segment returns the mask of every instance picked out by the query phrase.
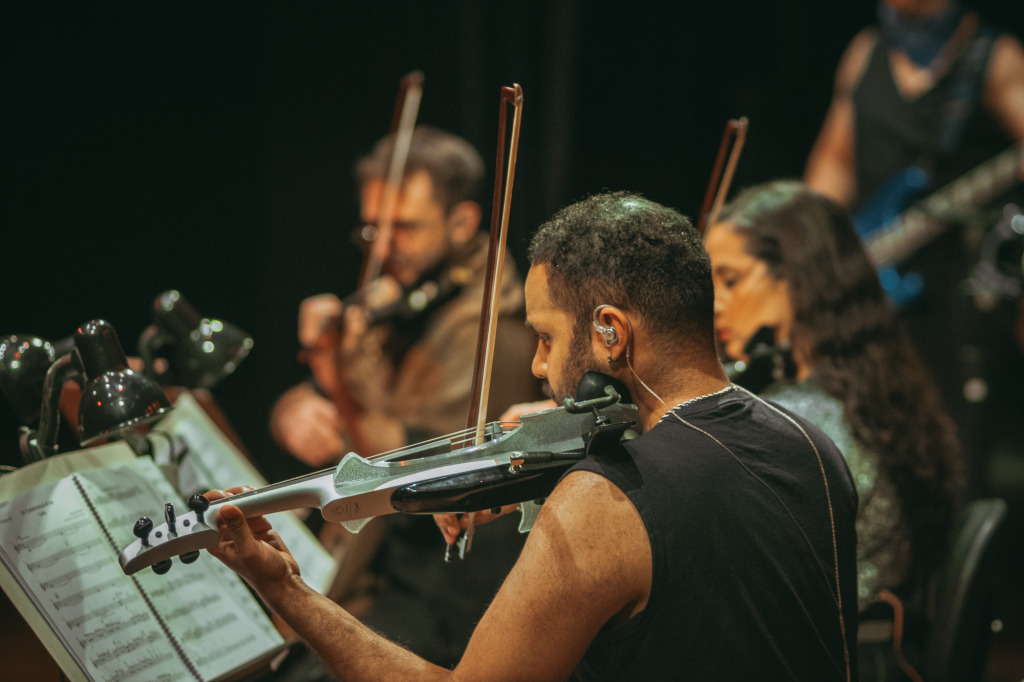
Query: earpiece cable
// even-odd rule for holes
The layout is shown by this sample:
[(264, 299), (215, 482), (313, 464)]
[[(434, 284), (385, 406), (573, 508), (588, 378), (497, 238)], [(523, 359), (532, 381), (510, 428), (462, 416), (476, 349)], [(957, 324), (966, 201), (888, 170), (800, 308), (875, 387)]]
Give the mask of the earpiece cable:
[[(834, 514), (826, 472), (819, 452), (813, 441), (802, 427), (791, 417), (740, 386), (743, 391), (780, 415), (797, 428), (811, 446), (816, 456), (823, 478), (829, 513), (834, 558), (836, 590), (833, 598), (838, 608), (847, 682), (851, 681), (850, 659), (845, 622), (843, 616), (841, 591), (839, 574), (838, 545), (836, 536)], [(686, 426), (707, 436), (728, 452), (749, 474), (766, 488), (778, 501), (787, 513), (804, 538), (827, 582), (828, 576), (824, 563), (819, 556), (805, 530), (785, 503), (768, 483), (755, 473), (724, 444), (708, 432), (684, 420), (656, 393), (639, 377), (631, 365), (628, 342), (625, 353), (628, 368), (639, 383), (653, 396), (667, 408), (669, 413)], [(595, 327), (597, 327), (596, 317), (601, 308), (606, 306), (600, 306), (595, 312)], [(630, 337), (632, 332), (630, 325)]]

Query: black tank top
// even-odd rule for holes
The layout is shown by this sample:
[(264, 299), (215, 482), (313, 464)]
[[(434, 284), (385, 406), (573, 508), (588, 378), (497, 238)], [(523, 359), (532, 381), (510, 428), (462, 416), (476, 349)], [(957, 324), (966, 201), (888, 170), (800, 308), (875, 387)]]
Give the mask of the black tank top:
[[(601, 629), (574, 673), (575, 680), (845, 680), (845, 667), (839, 611), (836, 600), (836, 570), (829, 510), (821, 468), (810, 444), (794, 424), (750, 394), (737, 390), (675, 409), (677, 415), (721, 441), (736, 457), (709, 437), (668, 416), (646, 434), (603, 456), (588, 458), (569, 471), (591, 471), (609, 479), (627, 494), (644, 522), (651, 545), (653, 568), (651, 593), (645, 609), (623, 625)], [(857, 616), (854, 521), (857, 507), (856, 492), (844, 460), (828, 437), (801, 418), (784, 411), (812, 437), (827, 473), (839, 558), (841, 594), (853, 681), (857, 679), (855, 655)]]
[[(976, 78), (971, 79), (977, 93), (957, 145), (950, 154), (939, 150), (939, 140), (946, 104), (952, 97), (954, 88), (963, 81), (962, 74), (967, 67), (967, 48), (938, 83), (915, 100), (905, 100), (899, 92), (892, 76), (889, 60), (890, 46), (879, 36), (863, 76), (853, 95), (856, 124), (855, 156), (858, 194), (854, 211), (868, 201), (881, 186), (896, 173), (910, 166), (921, 166), (933, 173), (933, 186), (937, 188), (955, 179), (1010, 146), (1012, 142), (983, 104), (983, 81), (991, 51), (990, 47)], [(992, 28), (982, 27), (974, 39), (979, 40), (996, 33)]]

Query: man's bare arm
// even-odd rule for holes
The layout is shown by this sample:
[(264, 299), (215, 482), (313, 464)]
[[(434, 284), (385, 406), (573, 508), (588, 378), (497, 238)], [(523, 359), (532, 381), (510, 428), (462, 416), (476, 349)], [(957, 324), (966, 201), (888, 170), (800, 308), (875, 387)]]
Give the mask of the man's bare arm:
[(855, 114), (853, 102), (853, 93), (862, 77), (873, 49), (877, 41), (877, 33), (872, 29), (864, 29), (853, 39), (844, 54), (837, 70), (833, 99), (824, 123), (807, 162), (804, 179), (811, 188), (828, 196), (845, 206), (850, 206), (856, 194), (855, 155)]
[(461, 680), (485, 682), (492, 680), (566, 680), (601, 627), (608, 622), (623, 622), (646, 606), (651, 580), (651, 553), (646, 531), (637, 511), (622, 492), (602, 476), (579, 471), (566, 478), (548, 498), (520, 558), (478, 626), (457, 669), (450, 671), (434, 666), (369, 630), (346, 612), (305, 585), (292, 558), (263, 518), (246, 521), (223, 508), (221, 517), (227, 519), (220, 546), (210, 551), (248, 580), (270, 606), (323, 658), (333, 671), (346, 680)]
[[(996, 118), (1010, 137), (1018, 142), (1024, 141), (1024, 48), (1016, 38), (1008, 34), (1000, 37), (993, 48), (986, 75), (984, 98), (985, 106)], [(1024, 168), (1022, 168), (1022, 178), (1024, 178)]]

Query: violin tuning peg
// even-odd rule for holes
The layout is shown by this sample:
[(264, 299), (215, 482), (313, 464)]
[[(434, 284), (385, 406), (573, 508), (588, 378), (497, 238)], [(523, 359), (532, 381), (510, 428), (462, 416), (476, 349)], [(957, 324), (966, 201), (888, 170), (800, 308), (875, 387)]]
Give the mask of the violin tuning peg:
[(143, 516), (137, 520), (133, 528), (133, 534), (140, 539), (144, 547), (148, 547), (149, 543), (148, 539), (153, 527), (153, 521), (147, 517)]
[(187, 502), (189, 509), (195, 513), (197, 517), (197, 524), (201, 525), (205, 523), (203, 516), (210, 506), (210, 502), (202, 494), (193, 494)]
[(200, 556), (200, 553), (197, 549), (196, 551), (188, 552), (181, 555), (180, 558), (181, 562), (185, 564), (191, 564), (198, 560)]
[(176, 535), (176, 516), (173, 504), (167, 503), (165, 506), (164, 515), (166, 524), (168, 527), (168, 532), (169, 536)]
[(165, 575), (170, 569), (172, 565), (171, 559), (165, 559), (165, 560), (158, 562), (152, 566), (154, 573), (161, 575)]

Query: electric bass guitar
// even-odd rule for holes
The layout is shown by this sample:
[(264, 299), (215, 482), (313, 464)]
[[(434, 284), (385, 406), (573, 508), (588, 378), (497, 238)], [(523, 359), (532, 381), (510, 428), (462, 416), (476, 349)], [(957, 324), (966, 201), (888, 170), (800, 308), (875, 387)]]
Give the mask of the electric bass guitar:
[(903, 306), (913, 301), (922, 292), (923, 282), (917, 273), (897, 274), (895, 266), (942, 233), (950, 222), (960, 222), (974, 209), (984, 205), (1014, 185), (1021, 173), (1024, 145), (1016, 144), (937, 191), (918, 201), (931, 183), (926, 170), (916, 167), (906, 169), (888, 181), (854, 218), (856, 228), (869, 254), (879, 269), (879, 276), (883, 286), (894, 302)]

